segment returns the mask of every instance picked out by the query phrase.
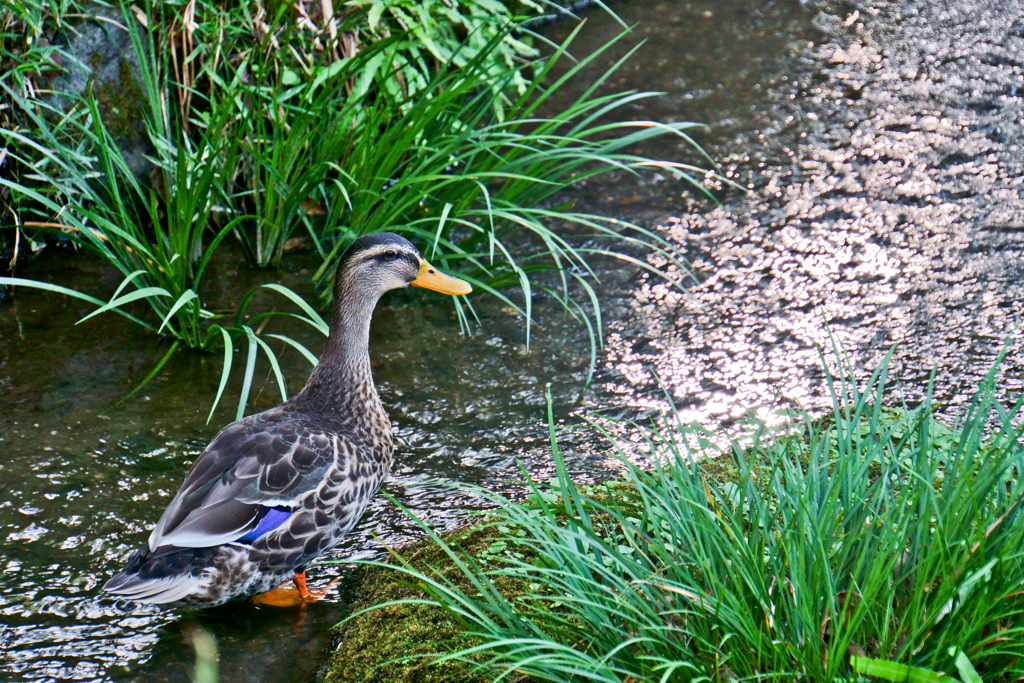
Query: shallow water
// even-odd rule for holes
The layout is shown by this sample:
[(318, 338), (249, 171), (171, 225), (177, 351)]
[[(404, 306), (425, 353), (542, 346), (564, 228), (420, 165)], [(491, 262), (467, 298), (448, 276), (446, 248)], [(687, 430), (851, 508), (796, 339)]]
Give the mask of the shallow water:
[[(302, 613), (234, 605), (199, 615), (183, 615), (102, 597), (98, 588), (143, 542), (191, 463), (220, 426), (231, 420), (232, 408), (221, 408), (208, 426), (205, 417), (217, 386), (217, 359), (179, 353), (140, 400), (128, 402), (104, 416), (98, 414), (122, 397), (167, 347), (118, 319), (72, 326), (90, 307), (24, 291), (0, 318), (5, 413), (0, 444), (5, 454), (0, 473), (7, 485), (0, 506), (0, 607), (4, 664), (18, 680), (188, 680), (183, 630), (196, 619), (219, 638), (224, 680), (306, 680), (322, 663), (332, 627), (343, 611), (339, 592)], [(522, 350), (522, 324), (496, 307), (486, 328), (463, 340), (450, 306), (434, 296), (396, 295), (376, 313), (372, 338), (376, 380), (403, 445), (385, 490), (437, 526), (450, 526), (476, 501), (433, 482), (439, 479), (473, 483), (506, 490), (520, 478), (517, 462), (523, 462), (536, 477), (548, 478), (552, 465), (545, 449), (545, 385), (553, 383), (559, 405), (574, 405), (581, 385), (580, 357)], [(361, 526), (331, 557), (346, 560), (381, 556), (383, 543), (392, 547), (416, 535), (416, 523), (380, 496)], [(106, 272), (87, 258), (58, 256), (62, 284), (86, 289)], [(291, 356), (284, 369), (297, 391), (309, 370), (305, 361)], [(269, 380), (250, 411), (272, 406), (281, 398)], [(319, 584), (347, 573), (341, 565), (313, 569), (310, 579)], [(52, 262), (20, 273), (42, 278)], [(297, 286), (297, 276), (281, 273), (278, 281)]]
[[(602, 184), (585, 195), (659, 228), (688, 255), (697, 283), (684, 294), (645, 274), (640, 285), (625, 289), (627, 313), (610, 322), (605, 387), (632, 405), (661, 404), (651, 369), (670, 387), (682, 418), (713, 426), (753, 414), (778, 423), (777, 407), (799, 405), (814, 410), (828, 403), (819, 348), (833, 367), (830, 333), (847, 351), (859, 375), (875, 366), (892, 345), (898, 344), (892, 365), (903, 395), (911, 404), (922, 399), (935, 370), (934, 395), (950, 418), (969, 399), (1010, 337), (1012, 346), (1000, 369), (998, 389), (1008, 400), (1019, 396), (1024, 372), (1017, 331), (1024, 316), (1024, 189), (1024, 19), (1024, 3), (958, 0), (891, 2), (878, 0), (855, 3), (666, 3), (617, 5), (622, 18), (647, 42), (640, 54), (643, 65), (620, 84), (666, 91), (635, 114), (658, 120), (704, 120), (713, 125), (702, 137), (726, 176), (752, 191), (749, 198), (734, 190), (723, 194), (723, 205), (710, 211), (668, 190), (669, 180), (611, 189)], [(587, 35), (594, 46), (618, 30), (610, 23)]]
[[(1020, 125), (1024, 75), (1006, 50), (1022, 50), (1018, 6), (904, 3), (819, 8), (811, 3), (720, 1), (618, 3), (614, 9), (646, 44), (611, 86), (666, 91), (626, 112), (636, 118), (709, 121), (713, 127), (698, 136), (728, 174), (754, 194), (722, 189), (723, 207), (697, 204), (678, 181), (660, 176), (611, 178), (575, 188), (576, 206), (657, 227), (690, 257), (696, 280), (686, 295), (630, 268), (605, 263), (601, 275), (607, 338), (594, 384), (581, 392), (589, 350), (584, 333), (547, 301), (537, 307), (540, 326), (527, 353), (521, 319), (480, 298), (484, 325), (463, 338), (449, 304), (430, 294), (391, 294), (376, 314), (371, 345), (381, 395), (404, 443), (385, 490), (435, 526), (451, 525), (479, 501), (431, 481), (459, 481), (514, 492), (521, 462), (536, 479), (551, 476), (544, 393), (550, 383), (564, 447), (578, 476), (598, 476), (615, 466), (589, 434), (573, 426), (580, 411), (630, 418), (665, 405), (648, 369), (656, 368), (685, 419), (727, 425), (750, 412), (773, 421), (775, 408), (790, 401), (817, 410), (827, 402), (817, 347), (828, 342), (825, 319), (859, 369), (870, 368), (893, 342), (901, 342), (894, 361), (910, 401), (920, 397), (935, 366), (937, 396), (951, 406), (964, 401), (1022, 318), (1021, 184)], [(91, 308), (76, 301), (23, 291), (0, 309), (0, 609), (0, 668), (11, 680), (186, 681), (192, 657), (182, 634), (196, 621), (217, 635), (223, 681), (308, 681), (323, 661), (346, 597), (343, 590), (302, 612), (231, 605), (202, 614), (180, 614), (104, 598), (97, 589), (143, 541), (199, 451), (234, 412), (227, 404), (206, 424), (220, 360), (180, 352), (142, 396), (102, 416), (161, 357), (167, 345), (112, 316), (72, 325)], [(371, 557), (417, 534), (416, 524), (381, 496), (363, 522), (332, 559)], [(25, 278), (58, 274), (60, 283), (108, 297), (119, 278), (88, 258), (57, 253), (18, 271)], [(307, 264), (298, 256), (280, 273), (214, 268), (211, 294), (227, 311), (249, 286), (274, 279), (302, 291)], [(608, 16), (593, 10), (575, 51), (582, 55), (620, 29)], [(1001, 388), (1010, 398), (1019, 393), (1024, 372), (1015, 347), (1002, 370)], [(280, 401), (266, 368), (250, 412)], [(288, 355), (289, 393), (299, 389), (309, 366)], [(984, 26), (967, 49), (956, 41), (966, 17)], [(346, 573), (343, 565), (323, 565), (310, 572), (315, 584)]]

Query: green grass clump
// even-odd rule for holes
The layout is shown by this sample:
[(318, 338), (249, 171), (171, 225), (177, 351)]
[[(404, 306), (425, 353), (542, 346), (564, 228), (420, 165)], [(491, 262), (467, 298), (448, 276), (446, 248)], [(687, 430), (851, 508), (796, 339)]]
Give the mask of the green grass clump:
[[(436, 660), (472, 663), (484, 675), (551, 681), (853, 681), (862, 673), (888, 680), (1013, 681), (1024, 675), (1024, 521), (1021, 514), (1023, 450), (1016, 421), (1021, 402), (1007, 411), (994, 400), (994, 369), (954, 430), (937, 423), (929, 401), (914, 409), (885, 409), (888, 357), (861, 392), (853, 381), (832, 381), (833, 415), (778, 438), (760, 430), (744, 445), (734, 444), (724, 456), (735, 463), (736, 478), (717, 479), (703, 464), (702, 434), (682, 425), (641, 432), (652, 455), (643, 469), (627, 462), (626, 486), (597, 497), (574, 485), (552, 440), (559, 479), (550, 487), (533, 486), (530, 502), (518, 503), (490, 494), (497, 508), (491, 527), (517, 530), (496, 540), (522, 550), (523, 560), (507, 553), (488, 560), (433, 535), (450, 570), (443, 573), (405, 565), (395, 571), (431, 597), (421, 603), (445, 608), (475, 642)], [(508, 600), (498, 582), (511, 580), (529, 587), (527, 594)], [(380, 609), (392, 609), (404, 601), (392, 600)]]
[[(485, 513), (483, 518), (444, 535), (444, 543), (436, 536), (408, 544), (394, 551), (388, 562), (364, 562), (351, 594), (357, 598), (350, 608), (351, 615), (337, 627), (341, 640), (325, 670), (327, 683), (350, 683), (381, 680), (412, 683), (443, 681), (450, 683), (480, 683), (493, 679), (478, 667), (483, 658), (438, 660), (462, 648), (476, 645), (480, 642), (466, 632), (464, 621), (431, 600), (426, 586), (394, 570), (399, 563), (407, 570), (426, 574), (467, 591), (474, 589), (473, 578), (451, 562), (448, 547), (453, 545), (481, 566), (497, 566), (509, 559), (532, 562), (536, 559), (531, 549), (521, 545), (526, 529), (505, 526), (504, 522)], [(494, 585), (507, 602), (529, 604), (530, 593), (540, 587), (514, 575), (497, 576)], [(596, 500), (605, 501), (622, 497), (632, 489), (624, 482), (614, 481), (581, 489)], [(568, 520), (564, 515), (559, 517), (560, 524)]]

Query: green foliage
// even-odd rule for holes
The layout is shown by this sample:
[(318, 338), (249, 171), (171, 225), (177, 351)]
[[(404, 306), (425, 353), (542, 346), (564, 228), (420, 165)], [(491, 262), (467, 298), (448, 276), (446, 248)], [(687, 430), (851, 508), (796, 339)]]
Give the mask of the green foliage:
[[(456, 0), (449, 2), (434, 0), (419, 2), (415, 0), (349, 0), (347, 6), (367, 9), (366, 29), (378, 38), (396, 32), (408, 32), (411, 40), (406, 41), (395, 62), (410, 94), (414, 93), (428, 82), (435, 71), (430, 62), (461, 67), (478, 60), (488, 78), (482, 83), (491, 83), (500, 96), (502, 81), (508, 69), (513, 68), (524, 58), (536, 58), (539, 53), (535, 48), (515, 36), (509, 29), (513, 18), (505, 4), (496, 0)], [(517, 74), (513, 80), (520, 91), (526, 88), (527, 81)], [(527, 1), (521, 7), (540, 12), (541, 5)], [(494, 101), (500, 110), (500, 98)]]
[[(884, 660), (867, 658), (854, 655), (851, 659), (851, 666), (856, 673), (898, 683), (960, 683), (957, 679), (944, 673)], [(964, 652), (955, 647), (951, 649), (950, 655), (956, 655), (956, 666), (964, 680), (973, 683), (982, 683), (982, 679), (978, 675)]]
[[(44, 28), (51, 19), (59, 20), (75, 5), (69, 1), (50, 3), (39, 0), (23, 0), (15, 3), (7, 3), (0, 7), (0, 128), (7, 129), (17, 126), (17, 108), (6, 94), (11, 91), (23, 94), (34, 92), (33, 80), (48, 70), (59, 68), (57, 62), (58, 49), (46, 39)], [(31, 244), (33, 252), (39, 245), (28, 235), (20, 232), (13, 234), (0, 230), (0, 255), (16, 259), (23, 243)], [(0, 176), (17, 177), (22, 171), (4, 148), (0, 148)], [(17, 198), (12, 198), (7, 188), (0, 186), (0, 215), (5, 216), (0, 221), (17, 212)], [(0, 295), (5, 289), (0, 285)]]
[[(621, 451), (627, 485), (598, 498), (574, 486), (551, 434), (558, 482), (548, 488), (531, 484), (532, 500), (520, 504), (483, 491), (496, 505), (494, 526), (527, 533), (499, 533), (494, 543), (522, 549), (528, 559), (488, 550), (487, 563), (432, 534), (453, 571), (429, 571), (407, 565), (395, 569), (430, 596), (426, 603), (447, 609), (477, 643), (439, 657), (476, 663), (487, 676), (516, 674), (547, 681), (854, 680), (857, 672), (896, 681), (1012, 681), (1024, 674), (1024, 522), (1021, 511), (1024, 454), (1016, 421), (1021, 403), (1006, 411), (993, 398), (996, 370), (991, 372), (958, 426), (950, 431), (935, 421), (930, 401), (914, 410), (885, 410), (888, 357), (862, 391), (849, 379), (831, 380), (834, 401), (832, 417), (780, 438), (758, 430), (749, 446), (734, 444), (720, 456), (734, 460), (736, 479), (718, 480), (701, 463), (710, 453), (690, 450), (701, 436), (682, 424), (639, 432), (651, 454), (646, 470), (630, 464)], [(507, 600), (497, 581), (515, 580), (537, 588), (525, 599)]]
[[(482, 290), (491, 292), (522, 311), (530, 326), (532, 290), (546, 285), (533, 274), (543, 270), (561, 271), (558, 298), (573, 314), (585, 307), (568, 299), (572, 287), (583, 289), (585, 305), (595, 303), (586, 277), (593, 274), (586, 257), (595, 252), (629, 258), (615, 249), (576, 249), (554, 227), (574, 224), (621, 245), (638, 244), (661, 251), (668, 259), (678, 263), (673, 251), (656, 234), (620, 221), (573, 211), (569, 206), (548, 206), (556, 194), (574, 182), (611, 171), (636, 173), (643, 168), (657, 168), (699, 189), (692, 166), (630, 155), (627, 146), (663, 134), (691, 142), (685, 131), (695, 123), (659, 124), (640, 120), (606, 124), (602, 118), (649, 94), (625, 93), (595, 97), (594, 90), (614, 72), (614, 67), (571, 104), (549, 116), (541, 115), (541, 107), (553, 94), (577, 77), (581, 70), (613, 44), (606, 45), (546, 87), (549, 75), (576, 36), (575, 31), (551, 58), (533, 64), (529, 89), (509, 103), (503, 120), (494, 111), (495, 91), (477, 85), (488, 80), (479, 56), (460, 69), (444, 69), (424, 90), (431, 96), (397, 100), (381, 97), (364, 105), (350, 132), (339, 131), (345, 148), (339, 159), (337, 180), (329, 193), (327, 222), (335, 245), (314, 277), (324, 285), (346, 244), (355, 236), (388, 228), (404, 233), (427, 248), (426, 258), (437, 259), (443, 268), (456, 268)], [(498, 290), (509, 285), (521, 287), (524, 302), (521, 308)], [(539, 245), (529, 256), (516, 256), (528, 239)], [(525, 66), (505, 71), (505, 84), (524, 71)], [(402, 125), (388, 125), (400, 116)]]
[[(528, 344), (535, 293), (549, 292), (590, 331), (592, 372), (602, 334), (591, 255), (613, 256), (651, 268), (625, 251), (650, 248), (679, 265), (674, 249), (654, 233), (617, 220), (575, 211), (556, 194), (575, 182), (608, 172), (631, 173), (655, 168), (701, 190), (699, 167), (631, 155), (628, 146), (664, 134), (694, 145), (686, 131), (695, 124), (607, 120), (650, 93), (595, 94), (618, 64), (564, 108), (552, 107), (552, 96), (576, 79), (610, 44), (553, 78), (579, 28), (548, 58), (523, 61), (531, 51), (517, 41), (503, 5), (477, 0), (460, 4), (391, 3), (348, 6), (329, 31), (335, 47), (323, 47), (324, 31), (294, 18), (291, 6), (196, 6), (194, 19), (173, 3), (152, 4), (147, 11), (122, 9), (141, 69), (139, 110), (145, 121), (153, 171), (143, 180), (122, 153), (95, 84), (73, 105), (0, 83), (18, 115), (0, 130), (8, 158), (21, 172), (0, 178), (0, 191), (10, 199), (14, 228), (59, 232), (100, 255), (125, 276), (115, 295), (94, 312), (118, 311), (180, 345), (209, 352), (224, 348), (223, 392), (233, 348), (250, 348), (239, 412), (243, 411), (257, 350), (264, 349), (284, 392), (278, 360), (244, 317), (248, 296), (231, 326), (203, 306), (202, 278), (223, 238), (236, 236), (257, 266), (279, 265), (288, 241), (299, 231), (324, 259), (313, 279), (325, 294), (341, 253), (358, 235), (385, 230), (404, 232), (440, 267), (454, 270), (525, 315)], [(574, 224), (600, 239), (578, 248), (564, 234)], [(431, 42), (423, 40), (423, 30), (454, 21)], [(471, 302), (455, 302), (463, 325), (473, 313)], [(148, 305), (153, 315), (137, 314), (136, 301)], [(522, 297), (505, 294), (507, 287), (519, 287)], [(293, 339), (284, 341), (309, 356)]]
[[(130, 284), (134, 290), (119, 299), (118, 295), (106, 306), (112, 309), (138, 299), (146, 300), (160, 319), (158, 330), (193, 347), (203, 347), (202, 319), (210, 316), (202, 310), (197, 291), (208, 261), (231, 226), (217, 227), (213, 217), (218, 203), (225, 200), (223, 176), (231, 170), (238, 146), (229, 136), (185, 135), (169, 101), (165, 65), (142, 59), (148, 135), (154, 149), (156, 186), (144, 186), (136, 179), (102, 119), (94, 98), (89, 96), (78, 109), (66, 115), (43, 100), (25, 100), (8, 90), (28, 125), (20, 130), (2, 130), (12, 156), (24, 167), (31, 169), (31, 184), (3, 178), (0, 184), (17, 196), (29, 199), (21, 211), (21, 224), (34, 223), (43, 229), (68, 231), (80, 243), (100, 254), (126, 276), (117, 294)], [(228, 112), (223, 109), (210, 113), (213, 121), (223, 124)], [(142, 54), (141, 39), (131, 23), (137, 51)], [(204, 243), (208, 230), (216, 228), (213, 238)], [(28, 221), (35, 213), (39, 220)]]
[(21, 92), (25, 87), (26, 82), (41, 71), (59, 67), (53, 58), (58, 50), (45, 39), (45, 27), (49, 21), (58, 21), (78, 4), (68, 0), (53, 3), (42, 0), (19, 0), (12, 3), (5, 3), (0, 12), (0, 82)]
[[(79, 322), (108, 311), (117, 312), (150, 330), (174, 339), (166, 354), (133, 391), (137, 392), (155, 376), (180, 344), (204, 351), (224, 350), (219, 390), (210, 409), (211, 418), (224, 393), (236, 347), (248, 352), (235, 418), (243, 417), (255, 371), (257, 355), (265, 354), (286, 401), (285, 381), (276, 354), (259, 330), (264, 319), (282, 313), (270, 312), (247, 319), (247, 308), (257, 289), (246, 294), (232, 324), (204, 308), (199, 285), (219, 244), (244, 219), (229, 208), (234, 199), (231, 182), (243, 143), (232, 135), (233, 103), (226, 101), (203, 107), (203, 125), (189, 136), (180, 114), (169, 62), (151, 43), (144, 48), (136, 23), (126, 16), (136, 52), (150, 57), (140, 59), (147, 136), (154, 151), (152, 184), (143, 184), (136, 178), (107, 127), (91, 94), (67, 114), (44, 100), (27, 100), (6, 89), (25, 123), (21, 128), (0, 130), (12, 159), (27, 171), (24, 180), (0, 176), (0, 187), (21, 201), (18, 224), (66, 234), (116, 267), (125, 276), (108, 302), (55, 285), (16, 278), (0, 278), (0, 285), (32, 287), (93, 302), (99, 307)], [(301, 320), (327, 335), (327, 325), (303, 299), (284, 286), (264, 285), (298, 305), (304, 314), (284, 314)], [(266, 334), (297, 350), (315, 366), (317, 358), (298, 342), (284, 335)], [(155, 317), (130, 313), (125, 309), (138, 301), (148, 305)]]

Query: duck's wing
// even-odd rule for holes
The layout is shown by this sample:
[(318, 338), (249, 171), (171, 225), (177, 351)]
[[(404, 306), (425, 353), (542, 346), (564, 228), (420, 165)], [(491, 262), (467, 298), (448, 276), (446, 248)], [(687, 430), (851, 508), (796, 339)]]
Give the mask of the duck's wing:
[(265, 517), (274, 520), (276, 526), (284, 522), (288, 515), (282, 515), (297, 506), (302, 497), (320, 484), (327, 472), (348, 448), (341, 444), (338, 436), (312, 425), (294, 414), (277, 408), (228, 425), (215, 437), (193, 465), (184, 482), (155, 527), (149, 539), (149, 550), (155, 556), (183, 548), (203, 548), (241, 540), (249, 540)]

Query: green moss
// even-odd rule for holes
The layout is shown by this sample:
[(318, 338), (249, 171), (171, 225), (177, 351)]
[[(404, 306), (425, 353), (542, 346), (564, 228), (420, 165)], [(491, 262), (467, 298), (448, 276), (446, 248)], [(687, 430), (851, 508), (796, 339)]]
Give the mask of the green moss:
[[(140, 130), (144, 132), (145, 118), (141, 104), (145, 101), (145, 97), (133, 72), (132, 67), (128, 60), (122, 57), (119, 63), (119, 74), (116, 80), (102, 81), (94, 78), (89, 85), (105, 125), (115, 138), (119, 140), (130, 136), (136, 136)], [(93, 54), (94, 59), (98, 58), (99, 54)]]
[[(446, 611), (438, 607), (404, 604), (372, 610), (340, 625), (342, 639), (328, 666), (325, 677), (326, 683), (352, 683), (384, 680), (399, 683), (426, 683), (434, 681), (453, 683), (474, 683), (492, 680), (469, 663), (453, 661), (430, 665), (437, 657), (467, 645), (468, 640), (459, 623)], [(402, 574), (374, 566), (365, 572), (361, 584), (354, 590), (360, 601), (353, 606), (353, 613), (376, 604), (403, 599), (420, 599), (428, 597), (425, 592), (404, 582)], [(401, 548), (401, 556), (414, 567), (428, 574), (436, 569), (464, 589), (469, 589), (469, 582), (455, 567), (445, 551), (429, 539)], [(481, 556), (501, 535), (496, 528), (477, 526), (453, 532), (446, 541), (460, 546), (473, 556)], [(510, 598), (523, 592), (524, 587), (510, 580), (498, 581), (498, 588)]]
[(733, 458), (726, 455), (713, 458), (709, 458), (701, 461), (701, 469), (707, 474), (719, 482), (736, 481), (739, 479), (739, 471)]

